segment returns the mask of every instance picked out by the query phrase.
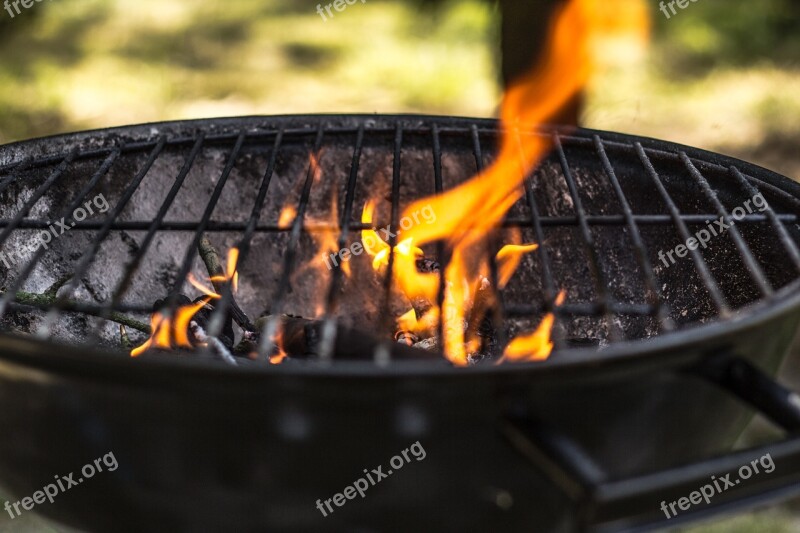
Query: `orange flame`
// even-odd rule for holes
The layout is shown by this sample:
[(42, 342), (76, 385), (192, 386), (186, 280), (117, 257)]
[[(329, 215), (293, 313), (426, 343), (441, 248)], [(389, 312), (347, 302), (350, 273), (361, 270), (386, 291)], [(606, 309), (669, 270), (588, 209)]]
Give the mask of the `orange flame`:
[[(339, 217), (338, 212), (338, 196), (334, 190), (332, 198), (330, 214), (327, 219), (321, 221), (326, 226), (319, 231), (311, 233), (311, 235), (318, 247), (318, 252), (321, 256), (321, 261), (317, 263), (316, 268), (322, 274), (331, 269), (332, 261), (331, 256), (335, 257), (339, 253), (338, 232)], [(336, 259), (346, 277), (351, 277), (351, 269), (349, 261)]]
[(517, 245), (506, 245), (499, 251), (496, 257), (498, 268), (498, 282), (501, 288), (505, 286), (511, 278), (519, 265), (523, 256), (527, 253), (534, 251), (538, 248), (538, 244)]
[(287, 205), (282, 208), (278, 221), (278, 227), (282, 229), (287, 229), (291, 227), (297, 215), (297, 210), (293, 206)]
[(287, 354), (283, 346), (283, 328), (281, 324), (278, 328), (273, 338), (274, 345), (277, 352), (269, 357), (269, 362), (276, 365), (281, 363), (287, 358)]
[[(397, 278), (401, 290), (409, 299), (422, 298), (435, 302), (437, 291), (438, 282), (436, 274), (418, 274), (416, 264), (416, 259), (423, 255), (423, 250), (413, 244), (413, 238), (400, 241), (394, 248), (395, 259), (393, 268), (395, 273), (402, 272)], [(369, 256), (373, 258), (372, 265), (374, 270), (379, 271), (384, 267), (388, 266), (390, 251), (390, 246), (373, 229), (364, 229), (362, 233), (363, 246)], [(371, 200), (364, 205), (361, 220), (363, 224), (373, 224), (373, 217), (375, 209), (375, 202)], [(420, 276), (412, 277), (411, 272)]]
[(177, 347), (183, 347), (192, 348), (188, 335), (188, 327), (194, 315), (198, 312), (211, 300), (208, 296), (196, 303), (179, 307), (176, 311), (174, 317), (169, 317), (158, 311), (151, 316), (151, 336), (145, 343), (131, 350), (131, 356), (135, 358), (151, 348), (171, 349)]
[[(453, 364), (464, 365), (468, 363), (463, 323), (469, 311), (476, 289), (476, 282), (487, 263), (485, 239), (499, 225), (506, 213), (522, 195), (522, 182), (550, 149), (550, 141), (541, 135), (517, 134), (518, 129), (531, 129), (546, 123), (560, 112), (586, 85), (595, 64), (591, 51), (598, 39), (629, 30), (628, 25), (619, 23), (618, 18), (634, 26), (638, 33), (646, 22), (641, 16), (625, 17), (607, 17), (603, 13), (618, 8), (629, 13), (631, 6), (642, 4), (637, 0), (610, 0), (600, 5), (599, 0), (571, 0), (559, 12), (551, 29), (549, 44), (542, 61), (535, 69), (512, 84), (505, 95), (501, 111), (502, 137), (498, 156), (493, 164), (468, 182), (437, 196), (420, 199), (404, 209), (404, 219), (426, 207), (437, 214), (437, 224), (415, 225), (403, 234), (403, 241), (419, 246), (443, 240), (452, 258), (445, 271), (445, 295), (443, 317), (445, 324), (444, 353)], [(398, 253), (394, 275), (399, 286), (408, 297), (424, 297), (433, 303), (438, 292), (438, 276), (418, 272), (411, 257)], [(507, 283), (520, 261), (522, 254), (532, 250), (535, 245), (500, 250), (500, 282)], [(540, 329), (548, 330), (552, 325), (544, 322)], [(388, 255), (388, 251), (382, 247), (381, 252)]]
[[(187, 281), (205, 295), (201, 300), (196, 303), (179, 307), (176, 311), (174, 316), (170, 317), (159, 311), (152, 314), (151, 319), (151, 337), (141, 345), (131, 350), (130, 356), (137, 357), (151, 348), (158, 348), (169, 349), (177, 347), (191, 348), (193, 346), (188, 336), (188, 329), (192, 319), (201, 309), (213, 299), (222, 298), (218, 293), (202, 284), (190, 273), (187, 277)], [(238, 289), (238, 276), (237, 265), (240, 251), (236, 248), (232, 248), (228, 253), (225, 274), (209, 278), (213, 282), (231, 282), (231, 290), (235, 293)]]
[[(547, 359), (552, 351), (553, 345), (551, 338), (552, 330), (555, 318), (553, 313), (547, 313), (535, 331), (527, 335), (521, 335), (514, 338), (507, 346), (502, 357), (498, 362), (498, 364), (505, 362), (525, 362), (542, 361)], [(563, 290), (556, 299), (556, 306), (562, 305), (565, 299), (565, 293)]]

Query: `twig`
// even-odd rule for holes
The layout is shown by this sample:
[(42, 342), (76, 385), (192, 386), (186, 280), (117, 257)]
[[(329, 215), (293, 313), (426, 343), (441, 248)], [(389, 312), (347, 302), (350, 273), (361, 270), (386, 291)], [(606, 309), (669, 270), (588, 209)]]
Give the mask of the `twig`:
[(61, 277), (54, 282), (43, 294), (55, 297), (57, 293), (73, 276), (73, 274), (66, 274)]
[[(52, 293), (52, 286), (44, 293), (38, 294), (21, 291), (17, 292), (13, 301), (19, 304), (42, 308), (50, 307), (57, 301), (56, 293), (58, 288)], [(121, 313), (113, 311), (107, 315), (101, 310), (82, 310), (81, 312), (88, 315), (107, 319), (137, 330), (149, 335), (151, 331), (149, 325), (129, 317)], [(71, 311), (70, 306), (77, 307), (78, 303), (73, 300), (67, 300), (61, 308), (66, 311)], [(5, 294), (0, 293), (0, 298)]]
[(220, 295), (225, 283), (213, 280), (215, 278), (219, 279), (220, 277), (224, 279), (226, 273), (222, 265), (219, 254), (207, 238), (203, 236), (198, 245), (198, 252), (206, 267), (210, 278), (212, 278), (211, 282), (216, 292)]
[(225, 346), (218, 338), (214, 337), (209, 337), (208, 340), (209, 344), (212, 345), (215, 351), (225, 362), (234, 366), (238, 366), (237, 360), (228, 350)]
[(194, 320), (190, 322), (189, 328), (196, 339), (200, 342), (208, 343), (216, 354), (225, 362), (234, 366), (238, 365), (236, 359), (219, 339), (215, 337), (209, 337), (203, 328)]
[(124, 325), (120, 324), (119, 328), (120, 332), (120, 338), (123, 349), (127, 351), (131, 350), (133, 346), (128, 336), (127, 331)]
[[(208, 239), (203, 236), (198, 245), (198, 252), (205, 265), (214, 288), (217, 294), (223, 295), (225, 291), (230, 291), (228, 283), (220, 281), (214, 281), (214, 278), (218, 279), (226, 279), (226, 272), (221, 262), (220, 255)], [(238, 305), (233, 295), (231, 293), (229, 307), (231, 311), (231, 317), (244, 331), (255, 331), (255, 327), (252, 322), (246, 314)]]

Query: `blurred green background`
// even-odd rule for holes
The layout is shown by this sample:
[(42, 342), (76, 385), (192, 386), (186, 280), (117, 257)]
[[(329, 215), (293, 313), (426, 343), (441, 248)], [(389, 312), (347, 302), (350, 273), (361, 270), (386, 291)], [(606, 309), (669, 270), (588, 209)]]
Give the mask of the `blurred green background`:
[[(0, 10), (0, 143), (69, 131), (162, 120), (257, 114), (337, 112), (410, 112), (492, 117), (503, 92), (499, 85), (498, 9), (491, 0), (370, 0), (356, 3), (326, 22), (314, 11), (318, 0), (137, 0), (80, 0), (37, 3), (13, 18)], [(800, 179), (800, 3), (795, 0), (700, 0), (667, 20), (654, 0), (648, 0), (654, 24), (652, 41), (648, 50), (612, 49), (587, 93), (584, 126), (647, 135), (728, 153)], [(691, 532), (800, 532), (798, 504), (789, 505), (693, 528)], [(56, 531), (32, 514), (12, 521), (0, 514), (0, 531)]]

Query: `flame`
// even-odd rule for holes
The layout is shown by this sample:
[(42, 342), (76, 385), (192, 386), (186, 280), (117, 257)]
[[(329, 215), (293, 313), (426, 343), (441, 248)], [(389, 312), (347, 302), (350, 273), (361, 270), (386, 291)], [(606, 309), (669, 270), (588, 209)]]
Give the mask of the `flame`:
[[(498, 362), (498, 364), (505, 362), (525, 362), (542, 361), (547, 359), (552, 351), (553, 347), (551, 336), (553, 326), (555, 318), (553, 313), (547, 313), (535, 331), (527, 335), (521, 335), (514, 338), (507, 346), (502, 357)], [(565, 292), (561, 291), (555, 302), (557, 306), (562, 305), (565, 299)]]
[[(575, 98), (586, 85), (596, 63), (592, 51), (600, 40), (616, 34), (638, 32), (647, 27), (645, 11), (640, 9), (630, 16), (634, 6), (641, 6), (640, 0), (608, 0), (600, 4), (599, 0), (570, 0), (559, 11), (551, 28), (549, 44), (540, 65), (513, 83), (505, 94), (501, 109), (502, 134), (499, 153), (493, 164), (471, 180), (440, 195), (421, 199), (408, 206), (403, 213), (404, 219), (427, 207), (437, 214), (437, 224), (415, 225), (403, 233), (403, 242), (416, 248), (441, 240), (451, 256), (445, 272), (445, 296), (442, 315), (445, 325), (445, 356), (456, 365), (467, 365), (470, 346), (465, 342), (464, 321), (471, 308), (479, 279), (488, 264), (486, 239), (500, 224), (506, 213), (522, 196), (522, 182), (551, 148), (551, 142), (545, 136), (517, 134), (518, 129), (531, 129), (547, 123)], [(405, 254), (397, 246), (393, 273), (398, 285), (409, 298), (422, 297), (433, 303), (438, 292), (438, 276), (416, 271), (413, 254)], [(536, 244), (503, 248), (498, 256), (500, 285), (507, 283), (524, 254), (535, 248)], [(373, 263), (383, 264), (390, 251), (378, 243)], [(362, 221), (372, 222), (371, 207), (363, 212)], [(540, 328), (548, 334), (553, 321), (544, 320)], [(545, 344), (541, 350), (550, 352)]]
[[(397, 277), (401, 291), (410, 299), (419, 298), (435, 301), (438, 288), (438, 276), (432, 273), (424, 274), (417, 273), (416, 260), (423, 255), (423, 249), (413, 245), (413, 239), (409, 238), (401, 241), (394, 247), (394, 253), (395, 259), (393, 267), (395, 274), (402, 273)], [(390, 246), (372, 229), (364, 229), (362, 233), (363, 246), (369, 256), (373, 258), (372, 265), (374, 270), (379, 271), (388, 265), (390, 253)], [(362, 212), (361, 223), (366, 224), (373, 224), (373, 217), (375, 209), (375, 202), (371, 200), (366, 202)]]
[(524, 255), (539, 248), (537, 243), (522, 245), (506, 245), (497, 253), (496, 258), (498, 269), (498, 283), (502, 289), (511, 278), (519, 265)]
[(297, 210), (293, 206), (287, 205), (282, 208), (278, 221), (278, 227), (282, 229), (287, 229), (291, 227), (297, 215)]
[[(322, 260), (317, 263), (316, 267), (319, 272), (324, 275), (326, 271), (332, 270), (329, 265), (334, 265), (330, 256), (336, 256), (340, 249), (338, 241), (339, 232), (337, 228), (339, 223), (338, 206), (338, 196), (335, 189), (332, 196), (330, 214), (327, 220), (319, 221), (324, 224), (324, 228), (319, 231), (311, 233), (311, 235), (318, 247), (318, 252), (321, 256)], [(351, 267), (349, 261), (341, 260), (336, 259), (346, 277), (351, 278)]]
[(272, 339), (274, 343), (275, 348), (277, 352), (269, 357), (269, 362), (276, 365), (282, 363), (288, 356), (283, 346), (283, 327), (284, 326), (280, 325)]
[(193, 286), (200, 291), (205, 294), (211, 299), (218, 299), (222, 297), (213, 290), (208, 288), (204, 285), (190, 272), (187, 276), (187, 281)]
[(416, 312), (412, 307), (412, 309), (397, 319), (397, 324), (400, 331), (414, 332), (418, 326), (418, 322)]
[(145, 343), (131, 350), (131, 356), (135, 358), (151, 348), (171, 349), (177, 347), (185, 347), (189, 348), (193, 346), (188, 337), (188, 327), (194, 315), (198, 312), (210, 301), (211, 297), (205, 297), (196, 303), (179, 307), (176, 311), (174, 317), (169, 317), (160, 312), (155, 312), (151, 317), (151, 336)]
[[(151, 348), (158, 348), (169, 349), (179, 347), (191, 348), (193, 345), (188, 336), (188, 329), (192, 319), (202, 308), (212, 300), (222, 298), (218, 293), (202, 284), (190, 273), (187, 277), (187, 281), (205, 295), (202, 299), (193, 304), (182, 306), (176, 309), (174, 316), (170, 317), (160, 311), (154, 312), (151, 317), (151, 337), (141, 345), (131, 350), (130, 355), (135, 358)], [(232, 248), (228, 251), (225, 274), (211, 277), (210, 281), (217, 283), (231, 282), (231, 290), (235, 293), (238, 289), (238, 274), (237, 267), (239, 256), (239, 249)]]
[(215, 276), (211, 278), (211, 282), (226, 282), (230, 281), (231, 285), (231, 289), (234, 293), (238, 292), (238, 282), (239, 276), (237, 268), (239, 257), (239, 249), (235, 247), (229, 250), (227, 258), (225, 276)]

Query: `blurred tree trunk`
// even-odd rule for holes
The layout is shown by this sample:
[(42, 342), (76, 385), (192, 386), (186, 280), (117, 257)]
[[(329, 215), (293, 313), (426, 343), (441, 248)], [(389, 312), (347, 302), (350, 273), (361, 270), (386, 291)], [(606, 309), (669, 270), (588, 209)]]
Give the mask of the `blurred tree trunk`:
[[(502, 64), (502, 77), (505, 86), (531, 70), (544, 52), (552, 19), (558, 8), (566, 4), (567, 0), (499, 0), (502, 13), (501, 34)], [(553, 118), (554, 123), (577, 125), (584, 98), (580, 95), (571, 101), (559, 115)]]

